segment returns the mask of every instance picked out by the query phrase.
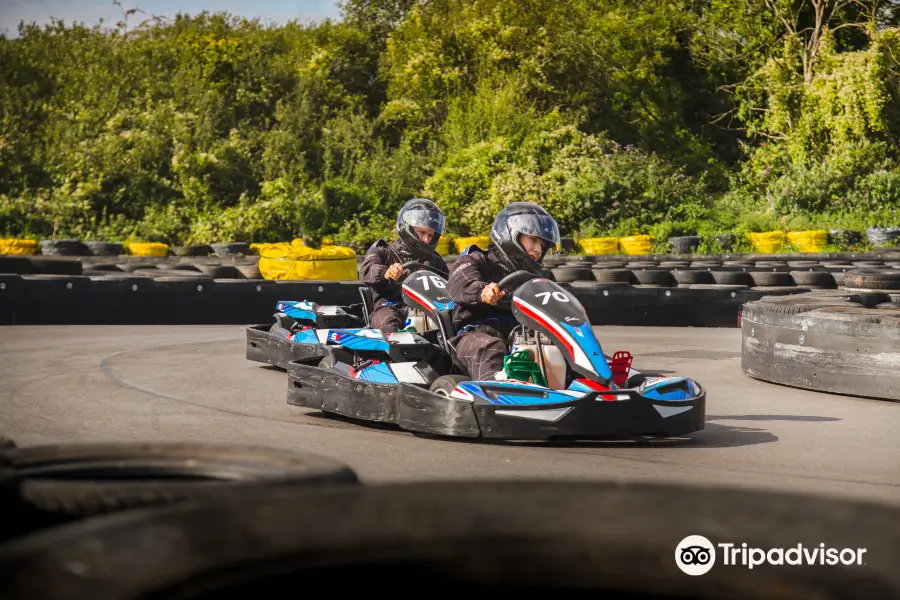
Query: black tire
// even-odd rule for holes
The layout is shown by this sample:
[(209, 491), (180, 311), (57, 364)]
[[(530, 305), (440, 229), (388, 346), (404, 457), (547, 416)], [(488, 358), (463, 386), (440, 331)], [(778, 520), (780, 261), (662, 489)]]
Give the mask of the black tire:
[(631, 287), (631, 284), (627, 282), (611, 282), (589, 281), (575, 281), (570, 284), (573, 288), (592, 289), (607, 289), (615, 287)]
[(867, 289), (900, 290), (900, 273), (895, 270), (883, 269), (858, 269), (845, 272), (844, 282), (844, 286), (848, 288), (863, 289)]
[(448, 396), (459, 383), (465, 381), (470, 381), (471, 377), (459, 374), (452, 374), (439, 377), (432, 383), (429, 389), (432, 392), (441, 395)]
[(94, 264), (85, 265), (85, 270), (84, 268), (83, 274), (88, 274), (88, 271), (96, 272), (115, 273), (123, 273), (124, 271), (117, 265), (113, 263), (92, 263)]
[(863, 304), (836, 299), (832, 300), (800, 299), (796, 302), (783, 301), (776, 301), (770, 296), (765, 296), (754, 304), (754, 309), (758, 312), (785, 315), (794, 315), (808, 312), (812, 310), (829, 307), (863, 308)]
[(233, 242), (231, 243), (220, 243), (210, 244), (210, 246), (215, 255), (221, 257), (228, 257), (237, 255), (244, 256), (250, 254), (249, 243), (243, 242)]
[(261, 280), (263, 277), (259, 269), (257, 264), (252, 264), (248, 265), (236, 265), (235, 267), (239, 274), (240, 278), (245, 279)]
[(886, 313), (862, 307), (842, 306), (828, 306), (815, 309), (804, 314), (810, 319), (828, 321), (849, 321), (863, 323), (878, 323)]
[(789, 272), (775, 272), (753, 271), (749, 273), (754, 283), (754, 287), (788, 287), (796, 285)]
[(93, 256), (117, 256), (124, 253), (124, 249), (122, 243), (117, 243), (101, 241), (89, 241), (84, 244), (90, 251)]
[(698, 236), (677, 236), (677, 237), (668, 237), (668, 244), (672, 253), (677, 254), (689, 254), (694, 252), (701, 242), (701, 238)]
[(679, 284), (712, 284), (714, 281), (712, 274), (708, 271), (700, 269), (679, 269), (672, 271), (672, 275), (675, 281)]
[(593, 268), (592, 274), (595, 281), (605, 283), (615, 283), (619, 282), (632, 283), (637, 283), (637, 280), (630, 269), (618, 268)]
[(214, 253), (212, 249), (209, 245), (201, 244), (196, 245), (176, 246), (172, 248), (172, 254), (176, 256), (208, 256)]
[(649, 285), (670, 286), (676, 284), (676, 282), (671, 272), (666, 270), (650, 269), (638, 270), (633, 271), (635, 277), (640, 285)]
[(866, 236), (869, 242), (874, 246), (881, 247), (900, 238), (900, 228), (892, 227), (871, 227), (866, 229)]
[[(895, 365), (900, 358), (900, 336), (892, 312), (863, 306), (861, 302), (844, 302), (839, 298), (832, 304), (826, 299), (799, 295), (781, 302), (766, 298), (745, 304), (742, 311), (742, 371), (755, 379), (816, 391), (899, 401)], [(865, 300), (857, 295), (850, 295), (850, 299)]]
[(211, 500), (251, 490), (329, 484), (360, 483), (355, 472), (342, 463), (313, 454), (260, 447), (198, 443), (75, 443), (6, 449), (0, 455), (0, 490), (4, 525), (0, 525), (2, 537), (13, 537), (35, 530), (111, 512), (170, 504), (190, 500)]
[(750, 286), (754, 285), (754, 281), (748, 272), (742, 271), (711, 271), (711, 274), (716, 284), (723, 285), (739, 285)]
[[(118, 263), (117, 265), (122, 271), (132, 273), (145, 269), (151, 269), (155, 271), (159, 271), (155, 264), (143, 261), (136, 261), (132, 262), (128, 262)], [(154, 276), (149, 274), (145, 276)]]
[(593, 274), (590, 268), (578, 267), (559, 267), (557, 268), (553, 268), (552, 271), (554, 278), (557, 283), (570, 283), (574, 281), (582, 281), (593, 280), (594, 278)]
[[(297, 590), (326, 586), (330, 593), (356, 591), (367, 581), (400, 581), (412, 589), (441, 589), (450, 593), (519, 593), (529, 588), (547, 593), (576, 591), (631, 600), (673, 598), (757, 600), (777, 597), (782, 600), (817, 598), (832, 600), (896, 598), (900, 592), (900, 510), (891, 505), (778, 492), (679, 485), (555, 482), (438, 482), (267, 492), (249, 498), (120, 515), (51, 531), (9, 545), (0, 552), (0, 573), (8, 599), (58, 600), (212, 599), (249, 596), (277, 599), (297, 596)], [(816, 562), (803, 566), (724, 566), (719, 547), (713, 568), (703, 576), (689, 577), (676, 566), (676, 548), (688, 535), (705, 536), (711, 544), (745, 542), (749, 548), (807, 548), (865, 549), (860, 565), (836, 566)]]
[(198, 265), (196, 268), (201, 272), (213, 279), (237, 279), (241, 277), (237, 269), (232, 265)]
[(79, 240), (56, 240), (48, 239), (40, 241), (41, 249), (41, 254), (47, 256), (90, 256), (92, 253), (84, 243)]
[(837, 288), (834, 276), (830, 273), (826, 271), (793, 271), (789, 274), (797, 286), (820, 286), (824, 288)]

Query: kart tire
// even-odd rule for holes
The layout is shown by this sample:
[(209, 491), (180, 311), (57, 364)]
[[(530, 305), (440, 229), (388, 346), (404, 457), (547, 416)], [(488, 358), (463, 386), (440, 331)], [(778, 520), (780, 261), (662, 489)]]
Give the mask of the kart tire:
[[(0, 548), (0, 575), (10, 600), (134, 600), (141, 598), (194, 600), (249, 596), (277, 599), (293, 597), (306, 586), (326, 586), (330, 593), (358, 591), (361, 582), (400, 581), (411, 589), (442, 589), (451, 594), (521, 592), (529, 588), (554, 596), (576, 591), (634, 599), (681, 598), (749, 600), (818, 598), (824, 600), (893, 598), (900, 594), (900, 510), (891, 505), (771, 491), (641, 483), (513, 482), (427, 482), (301, 490), (274, 490), (223, 502), (196, 504), (110, 516), (33, 535)], [(794, 567), (765, 564), (724, 566), (720, 547), (711, 570), (699, 577), (685, 576), (675, 561), (676, 550), (688, 535), (705, 536), (701, 544), (746, 543), (750, 549), (797, 548), (865, 549), (850, 566), (833, 566), (823, 562)]]
[(334, 460), (313, 454), (250, 446), (198, 443), (155, 443), (83, 443), (5, 448), (0, 453), (0, 514), (4, 515), (0, 529), (0, 539), (18, 536), (36, 530), (103, 514), (130, 509), (165, 505), (190, 500), (213, 500), (254, 490), (315, 485), (359, 483), (357, 475), (347, 466)]
[(449, 397), (453, 390), (460, 382), (467, 381), (471, 381), (471, 377), (464, 375), (456, 374), (452, 374), (439, 377), (432, 383), (429, 389), (433, 393), (444, 396)]

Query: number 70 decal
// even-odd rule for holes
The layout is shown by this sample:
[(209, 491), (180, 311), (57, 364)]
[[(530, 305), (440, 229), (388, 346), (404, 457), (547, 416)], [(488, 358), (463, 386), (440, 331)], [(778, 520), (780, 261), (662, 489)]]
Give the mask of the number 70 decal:
[(543, 297), (542, 305), (546, 305), (548, 303), (551, 296), (559, 302), (569, 302), (569, 299), (567, 295), (560, 291), (556, 291), (552, 292), (543, 292), (535, 294), (535, 297)]

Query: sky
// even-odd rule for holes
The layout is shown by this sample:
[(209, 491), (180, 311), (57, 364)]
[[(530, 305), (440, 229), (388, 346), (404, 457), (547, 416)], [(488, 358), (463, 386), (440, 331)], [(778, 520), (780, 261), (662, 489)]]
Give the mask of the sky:
[[(206, 10), (210, 12), (226, 11), (232, 14), (249, 18), (259, 18), (264, 22), (284, 23), (294, 19), (304, 22), (328, 18), (339, 19), (338, 0), (255, 0), (251, 2), (236, 0), (120, 0), (123, 9), (138, 8), (148, 14), (137, 13), (129, 17), (129, 23), (137, 23), (150, 15), (174, 16), (177, 12), (195, 14)], [(48, 24), (53, 17), (62, 19), (68, 26), (73, 20), (92, 27), (102, 19), (112, 25), (122, 18), (122, 9), (114, 5), (113, 0), (0, 0), (0, 35), (16, 38), (19, 21)]]

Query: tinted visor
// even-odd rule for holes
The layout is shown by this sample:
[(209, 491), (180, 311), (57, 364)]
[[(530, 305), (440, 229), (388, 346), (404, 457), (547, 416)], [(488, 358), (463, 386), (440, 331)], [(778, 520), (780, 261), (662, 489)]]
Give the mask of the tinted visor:
[(546, 215), (535, 214), (513, 215), (508, 219), (509, 229), (514, 235), (516, 240), (519, 235), (529, 235), (538, 237), (553, 245), (553, 249), (558, 249), (561, 244), (560, 235), (557, 224), (554, 219)]
[(438, 234), (443, 234), (445, 225), (445, 220), (444, 215), (440, 212), (426, 209), (415, 208), (409, 209), (403, 211), (400, 217), (403, 222), (413, 227), (422, 227), (432, 230)]

